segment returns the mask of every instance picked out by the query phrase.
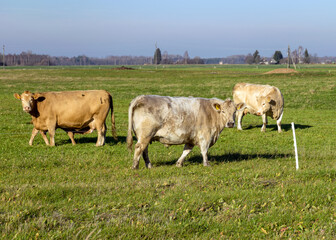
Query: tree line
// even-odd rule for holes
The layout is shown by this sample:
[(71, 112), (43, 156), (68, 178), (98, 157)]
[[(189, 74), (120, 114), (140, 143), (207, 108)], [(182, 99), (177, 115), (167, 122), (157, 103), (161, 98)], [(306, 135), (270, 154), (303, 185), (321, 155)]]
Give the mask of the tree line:
[[(161, 50), (157, 47), (152, 57), (144, 56), (110, 56), (103, 58), (90, 57), (83, 55), (71, 57), (60, 56), (60, 57), (51, 56), (43, 54), (36, 54), (31, 51), (23, 52), (19, 54), (5, 54), (0, 60), (0, 66), (57, 66), (61, 65), (65, 66), (70, 65), (76, 66), (85, 65), (138, 65), (161, 64), (259, 64), (268, 61), (282, 64), (287, 62), (287, 58), (283, 57), (282, 51), (275, 51), (272, 57), (261, 57), (257, 49), (254, 54), (242, 55), (236, 55), (220, 58), (202, 58), (198, 56), (190, 58), (188, 51), (185, 51), (183, 55), (173, 54), (169, 54), (165, 50), (161, 55)], [(291, 62), (300, 63), (336, 63), (336, 57), (317, 57), (317, 55), (310, 55), (307, 49), (303, 50), (299, 48), (291, 52)]]
[(6, 54), (4, 58), (4, 62), (2, 58), (0, 62), (1, 67), (5, 61), (5, 66), (57, 66), (61, 65), (66, 66), (75, 65), (73, 66), (88, 65), (138, 65), (151, 64), (152, 62), (152, 57), (136, 56), (111, 56), (104, 58), (95, 58), (82, 55), (74, 57), (68, 57), (60, 56), (62, 57), (57, 57), (41, 54), (35, 54), (29, 51), (18, 54)]
[(304, 51), (302, 46), (297, 47), (299, 48), (288, 52), (288, 56), (284, 59), (282, 52), (278, 50), (276, 50), (271, 58), (263, 57), (261, 57), (258, 50), (256, 50), (253, 54), (249, 53), (245, 58), (245, 63), (250, 64), (262, 64), (267, 62), (269, 64), (286, 64), (284, 63), (293, 64), (291, 63), (299, 64), (320, 63), (335, 63), (336, 58), (334, 57), (326, 57), (320, 58), (315, 55), (314, 56), (310, 55), (307, 48)]

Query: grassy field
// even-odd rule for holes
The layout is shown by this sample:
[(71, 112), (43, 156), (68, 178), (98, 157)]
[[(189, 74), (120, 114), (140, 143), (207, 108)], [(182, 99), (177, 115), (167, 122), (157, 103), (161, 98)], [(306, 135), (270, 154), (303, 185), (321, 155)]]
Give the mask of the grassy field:
[[(135, 70), (117, 70), (107, 66), (86, 68), (12, 68), (0, 71), (0, 232), (0, 237), (5, 239), (259, 239), (336, 239), (336, 82), (336, 66), (301, 66), (297, 74), (262, 74), (275, 68), (272, 66), (258, 66), (236, 65), (208, 66), (140, 66), (134, 66)], [(276, 85), (282, 92), (285, 100), (283, 123), (283, 133), (279, 134), (276, 129), (276, 122), (270, 119), (265, 133), (260, 132), (262, 118), (248, 115), (243, 122), (243, 132), (236, 129), (224, 129), (218, 141), (209, 151), (210, 167), (203, 167), (199, 149), (195, 148), (186, 160), (183, 168), (175, 168), (175, 163), (182, 152), (183, 146), (165, 148), (162, 144), (154, 143), (149, 147), (149, 155), (154, 169), (147, 170), (142, 159), (138, 171), (131, 170), (132, 158), (126, 146), (128, 103), (139, 94), (228, 98), (232, 97), (231, 90), (236, 82), (246, 82)], [(77, 146), (73, 146), (64, 131), (56, 130), (56, 147), (49, 147), (44, 144), (41, 135), (36, 136), (33, 147), (28, 145), (32, 127), (30, 116), (22, 111), (21, 103), (13, 97), (13, 93), (28, 90), (33, 92), (48, 91), (83, 90), (88, 89), (106, 89), (113, 95), (116, 118), (116, 124), (119, 140), (113, 141), (109, 116), (107, 122), (108, 127), (107, 144), (102, 147), (95, 147), (97, 134), (76, 135)], [(291, 122), (295, 122), (300, 164), (300, 169), (296, 172)]]

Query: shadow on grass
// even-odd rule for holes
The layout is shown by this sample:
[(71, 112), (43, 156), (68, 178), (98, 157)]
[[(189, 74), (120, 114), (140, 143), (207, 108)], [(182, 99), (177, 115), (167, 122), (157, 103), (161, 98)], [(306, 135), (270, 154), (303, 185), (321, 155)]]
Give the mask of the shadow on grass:
[[(292, 156), (294, 155), (290, 154), (248, 154), (234, 153), (231, 153), (227, 154), (214, 156), (208, 155), (208, 159), (210, 163), (211, 164), (209, 165), (214, 164), (229, 162), (236, 162), (250, 160), (258, 158), (272, 159), (293, 157)], [(197, 156), (194, 156), (190, 158), (186, 158), (184, 162), (193, 164), (196, 163), (201, 164), (203, 163), (203, 159), (201, 155)], [(155, 163), (155, 165), (159, 166), (170, 165), (175, 165), (178, 159), (168, 161)]]
[[(76, 144), (77, 144), (89, 143), (96, 144), (97, 140), (97, 137), (94, 136), (90, 137), (91, 136), (79, 137), (77, 139), (75, 134), (75, 138)], [(118, 136), (118, 140), (116, 140), (112, 137), (106, 137), (105, 141), (105, 145), (114, 145), (118, 143), (118, 142), (122, 143), (126, 143), (126, 137), (122, 136)], [(65, 140), (61, 140), (56, 143), (58, 145), (71, 144), (71, 140), (69, 139)]]
[[(313, 127), (313, 126), (308, 125), (296, 124), (295, 125), (295, 129), (305, 129)], [(291, 129), (291, 124), (282, 124), (281, 127), (283, 131), (290, 131)], [(266, 132), (267, 130), (267, 129), (271, 129), (273, 131), (277, 131), (278, 129), (276, 124), (271, 124), (266, 126)], [(248, 130), (256, 128), (260, 128), (261, 130), (262, 125), (251, 125), (245, 128), (243, 126), (243, 130)]]

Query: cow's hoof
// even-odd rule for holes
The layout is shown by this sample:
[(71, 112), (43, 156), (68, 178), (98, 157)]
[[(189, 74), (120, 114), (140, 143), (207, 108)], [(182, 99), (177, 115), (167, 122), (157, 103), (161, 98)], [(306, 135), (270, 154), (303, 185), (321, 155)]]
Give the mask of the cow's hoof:
[(183, 167), (183, 164), (179, 163), (176, 163), (176, 166), (179, 167)]
[(133, 164), (132, 169), (135, 170), (139, 169), (139, 166), (134, 165)]
[(149, 169), (153, 168), (152, 167), (151, 163), (150, 163), (145, 166)]
[(208, 167), (212, 166), (207, 162), (202, 164), (204, 165), (202, 166)]

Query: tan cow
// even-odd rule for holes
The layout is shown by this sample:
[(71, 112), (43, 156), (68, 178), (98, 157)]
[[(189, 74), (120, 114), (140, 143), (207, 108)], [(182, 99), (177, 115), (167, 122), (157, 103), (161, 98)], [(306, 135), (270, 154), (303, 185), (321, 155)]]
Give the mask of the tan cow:
[(23, 110), (31, 115), (34, 127), (32, 133), (29, 143), (31, 146), (35, 137), (39, 130), (46, 144), (49, 145), (49, 142), (46, 136), (46, 132), (49, 132), (51, 146), (55, 145), (54, 135), (57, 128), (61, 128), (67, 132), (73, 144), (75, 144), (74, 137), (73, 138), (74, 133), (89, 133), (96, 129), (98, 133), (98, 137), (96, 146), (101, 146), (105, 144), (106, 128), (105, 120), (110, 109), (111, 109), (112, 135), (117, 140), (115, 125), (112, 96), (107, 91), (101, 90), (89, 90), (87, 91), (74, 91), (33, 93), (26, 91), (20, 95), (16, 93), (14, 95), (15, 98), (21, 100), (22, 104)]
[(265, 132), (267, 123), (267, 116), (271, 117), (277, 121), (278, 132), (281, 133), (281, 121), (283, 116), (284, 100), (283, 96), (279, 89), (273, 86), (244, 83), (237, 83), (233, 89), (233, 99), (236, 104), (245, 103), (244, 109), (237, 114), (237, 120), (238, 124), (237, 129), (242, 130), (242, 117), (248, 113), (259, 116), (262, 116), (263, 122), (262, 126), (261, 131)]
[(131, 101), (128, 114), (128, 132), (127, 141), (128, 147), (131, 151), (133, 142), (132, 129), (138, 140), (135, 147), (133, 162), (133, 169), (139, 168), (139, 161), (142, 154), (147, 168), (151, 168), (151, 163), (148, 156), (148, 145), (153, 141), (158, 141), (167, 146), (185, 144), (183, 153), (176, 163), (177, 166), (181, 167), (185, 158), (191, 151), (195, 145), (200, 147), (203, 158), (203, 166), (209, 166), (207, 155), (208, 149), (215, 143), (224, 127), (233, 127), (235, 118), (236, 106), (230, 99), (222, 100), (214, 98), (211, 99), (186, 97), (175, 97), (148, 95), (143, 95), (137, 97)]

